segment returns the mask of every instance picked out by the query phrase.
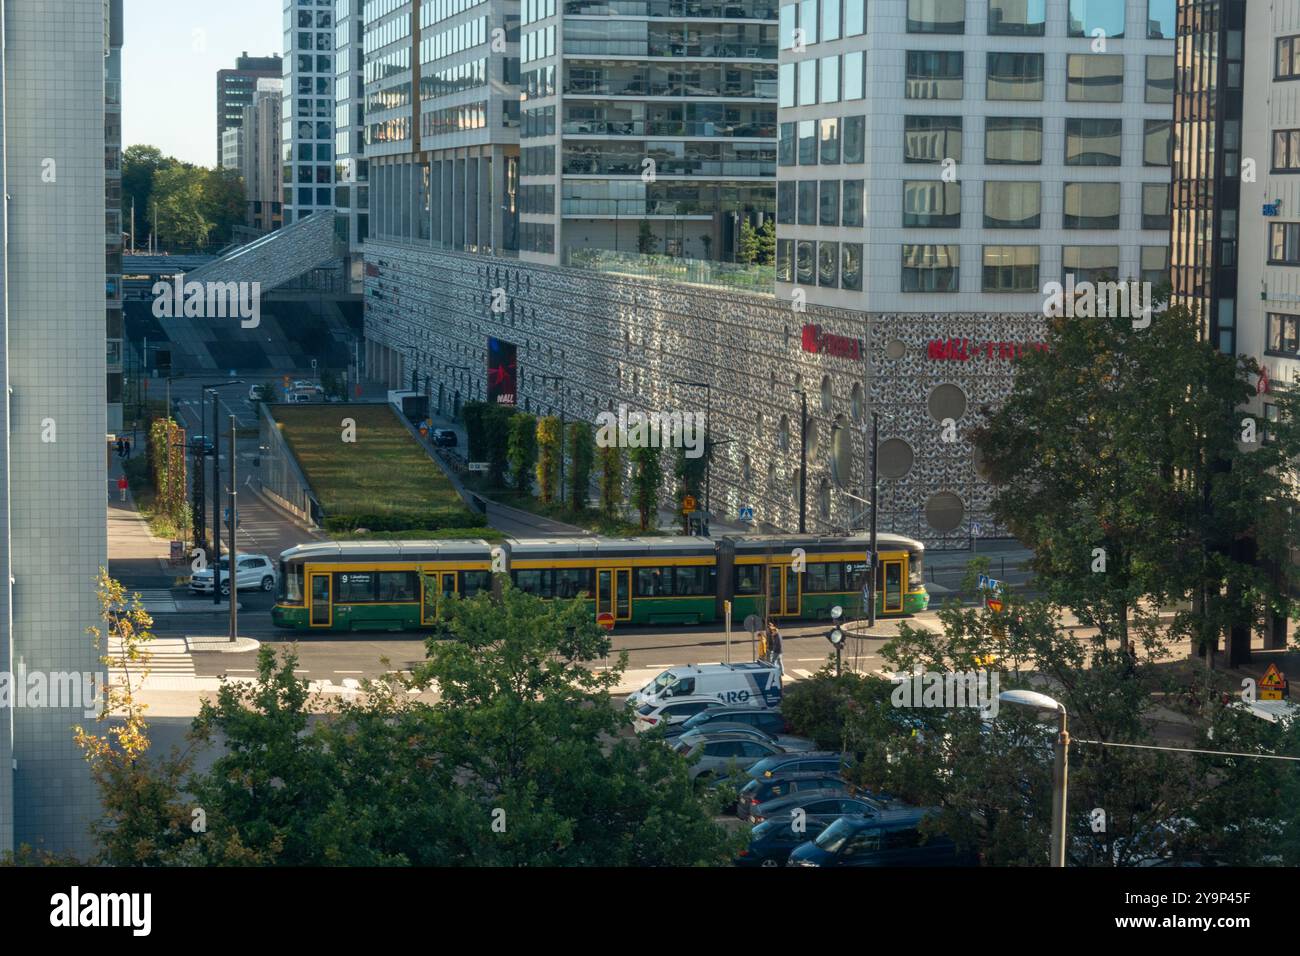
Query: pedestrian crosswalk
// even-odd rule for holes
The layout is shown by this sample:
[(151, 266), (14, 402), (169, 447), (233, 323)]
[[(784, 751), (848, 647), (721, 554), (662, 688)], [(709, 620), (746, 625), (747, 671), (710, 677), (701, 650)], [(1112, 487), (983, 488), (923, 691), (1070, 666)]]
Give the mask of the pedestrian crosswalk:
[[(195, 672), (193, 659), (183, 638), (156, 638), (144, 645), (142, 649), (150, 658), (147, 668), (151, 676), (174, 676), (195, 677)], [(123, 646), (121, 640), (109, 640), (108, 655), (114, 659), (121, 659)], [(125, 670), (118, 668), (110, 668), (110, 680), (114, 683), (121, 683), (126, 678)], [(145, 665), (132, 665), (133, 674), (145, 670)]]
[(141, 602), (145, 610), (151, 613), (174, 613), (178, 610), (173, 592), (167, 589), (142, 589), (137, 592), (140, 596)]

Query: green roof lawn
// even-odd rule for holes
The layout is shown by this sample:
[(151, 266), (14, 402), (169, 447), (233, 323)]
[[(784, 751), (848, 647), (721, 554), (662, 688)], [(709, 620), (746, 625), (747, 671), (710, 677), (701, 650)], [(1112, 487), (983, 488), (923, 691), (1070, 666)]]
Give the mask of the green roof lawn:
[[(276, 405), (271, 411), (327, 515), (374, 514), (452, 507), (467, 510), (447, 478), (408, 431), (391, 405), (367, 404)], [(355, 443), (343, 442), (343, 421), (346, 417), (355, 420)]]

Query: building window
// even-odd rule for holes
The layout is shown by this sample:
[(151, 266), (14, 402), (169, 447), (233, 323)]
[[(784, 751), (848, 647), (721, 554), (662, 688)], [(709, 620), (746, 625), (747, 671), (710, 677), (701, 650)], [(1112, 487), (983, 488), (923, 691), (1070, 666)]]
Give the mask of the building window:
[(781, 108), (790, 108), (795, 106), (795, 74), (796, 64), (792, 63), (780, 64), (779, 70), (778, 93), (778, 103)]
[(1151, 39), (1175, 39), (1177, 0), (1148, 0), (1147, 15), (1147, 36)]
[(987, 33), (991, 35), (1028, 36), (1045, 36), (1045, 12), (1046, 0), (989, 0)]
[(1102, 30), (1101, 36), (1112, 39), (1124, 37), (1126, 5), (1124, 0), (1069, 0), (1069, 12), (1068, 35), (1072, 37), (1093, 37), (1096, 30)]
[(904, 244), (902, 248), (902, 292), (956, 292), (958, 287), (960, 250), (958, 245), (938, 245)]
[(834, 242), (820, 242), (818, 250), (818, 286), (833, 288), (838, 287), (839, 244)]
[(862, 291), (862, 258), (863, 246), (859, 243), (841, 243), (841, 288), (850, 291)]
[(844, 0), (844, 36), (849, 37), (861, 35), (865, 32), (865, 10), (866, 0)]
[(1116, 54), (1072, 54), (1067, 57), (1067, 102), (1121, 102), (1123, 97), (1124, 56)]
[(1064, 204), (1063, 229), (1119, 229), (1120, 183), (1089, 183), (1065, 183), (1064, 188)]
[(821, 34), (820, 38), (823, 43), (839, 39), (841, 35), (840, 8), (840, 0), (822, 0)]
[(793, 270), (794, 240), (788, 239), (778, 239), (776, 246), (776, 281), (791, 283), (794, 279)]
[(986, 292), (1019, 293), (1039, 293), (1039, 246), (984, 246), (983, 251), (983, 267), (982, 290)]
[(815, 105), (817, 101), (817, 60), (809, 58), (798, 63), (798, 102), (800, 106)]
[(941, 181), (925, 180), (921, 181), (904, 181), (903, 186), (903, 226), (907, 228), (956, 228), (960, 226), (960, 183), (949, 183)]
[(1272, 171), (1282, 173), (1300, 172), (1300, 130), (1282, 130), (1273, 132), (1273, 148)]
[(778, 164), (782, 166), (792, 166), (796, 164), (797, 150), (796, 123), (780, 123), (778, 147)]
[(1266, 354), (1275, 356), (1292, 357), (1300, 356), (1300, 315), (1291, 315), (1268, 313), (1266, 317), (1267, 325)]
[(815, 225), (817, 221), (817, 182), (813, 180), (806, 180), (798, 182), (798, 225)]
[(841, 225), (848, 227), (861, 227), (864, 223), (863, 197), (864, 193), (864, 180), (845, 180), (842, 185), (842, 210)]
[(907, 9), (907, 33), (919, 33), (964, 34), (964, 14), (965, 0), (908, 0)]
[(843, 162), (847, 164), (860, 164), (864, 162), (865, 150), (865, 116), (854, 116), (844, 118), (842, 129), (843, 147)]
[(801, 285), (813, 285), (815, 276), (815, 242), (801, 240), (796, 242), (796, 282)]
[(798, 122), (798, 159), (799, 165), (816, 165), (818, 159), (817, 120), (803, 120)]
[(905, 116), (904, 145), (904, 161), (910, 163), (941, 163), (947, 158), (959, 163), (962, 158), (962, 116)]
[(862, 51), (858, 51), (843, 54), (843, 99), (847, 101), (860, 99), (864, 98), (864, 55)]
[(1086, 166), (1119, 166), (1121, 161), (1120, 151), (1122, 124), (1120, 119), (1066, 118), (1065, 165)]
[(1118, 269), (1119, 255), (1117, 246), (1064, 246), (1062, 250), (1062, 259), (1063, 271), (1066, 276), (1073, 276), (1075, 283), (1085, 282), (1116, 281), (1118, 277)]
[(905, 98), (913, 99), (961, 99), (963, 95), (964, 60), (962, 51), (907, 51)]
[(819, 226), (838, 226), (840, 209), (840, 184), (838, 180), (822, 180), (820, 184), (820, 201)]
[(1145, 102), (1151, 104), (1169, 104), (1173, 103), (1175, 59), (1173, 56), (1164, 56), (1150, 55), (1146, 57)]
[(987, 117), (985, 121), (985, 163), (990, 164), (1040, 164), (1042, 160), (1042, 118), (1000, 117)]
[(1170, 185), (1166, 183), (1144, 183), (1142, 187), (1142, 228), (1153, 230), (1169, 230), (1171, 223), (1170, 198)]
[(820, 120), (820, 164), (825, 165), (834, 165), (840, 163), (841, 147), (839, 131), (839, 120), (835, 118), (829, 118)]
[(1300, 78), (1300, 34), (1278, 38), (1276, 42), (1275, 69), (1275, 80), (1287, 80)]
[(1040, 227), (1041, 211), (1041, 182), (984, 182), (984, 205), (983, 228), (1035, 229)]
[(1172, 161), (1172, 120), (1151, 120), (1144, 120), (1144, 166), (1170, 166)]
[(1271, 264), (1300, 265), (1300, 223), (1270, 223), (1269, 261)]
[(1043, 99), (1044, 55), (1040, 53), (987, 53), (986, 100), (1039, 101)]
[[(817, 0), (801, 0), (800, 5), (799, 26), (803, 31), (803, 39), (805, 44), (813, 44), (818, 43)], [(835, 0), (828, 0), (829, 3)]]
[(796, 191), (797, 183), (793, 181), (778, 181), (777, 186), (777, 224), (794, 224), (796, 219)]
[(1169, 261), (1169, 248), (1165, 246), (1145, 246), (1140, 248), (1140, 281), (1151, 283), (1153, 287), (1168, 283), (1170, 278)]
[(821, 86), (820, 103), (832, 103), (839, 102), (840, 97), (839, 74), (839, 56), (830, 56), (821, 58), (820, 63)]
[(780, 7), (779, 16), (779, 34), (780, 50), (791, 49), (794, 45), (794, 31), (796, 27), (796, 22), (798, 6), (794, 2)]

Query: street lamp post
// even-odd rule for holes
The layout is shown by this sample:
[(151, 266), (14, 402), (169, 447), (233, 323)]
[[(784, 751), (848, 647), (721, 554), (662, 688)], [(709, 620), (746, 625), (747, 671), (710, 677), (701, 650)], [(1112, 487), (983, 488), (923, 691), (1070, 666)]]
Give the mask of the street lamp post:
[(799, 534), (806, 534), (806, 496), (807, 474), (807, 395), (805, 389), (791, 389), (792, 393), (800, 396), (801, 404), (800, 433), (800, 461), (799, 502)]
[[(219, 497), (220, 476), (219, 471), (219, 428), (218, 424), (219, 400), (216, 389), (234, 385), (243, 384), (243, 380), (229, 380), (224, 382), (214, 383), (205, 383), (200, 385), (202, 402), (201, 406), (200, 423), (202, 425), (206, 412), (206, 398), (209, 391), (213, 397), (213, 415), (210, 439), (212, 444), (212, 512), (213, 516), (212, 535), (213, 548), (210, 557), (210, 563), (213, 569), (213, 602), (215, 607), (220, 605), (219, 567), (220, 536)], [(234, 555), (233, 550), (231, 554), (232, 572), (232, 588)], [(235, 450), (232, 438), (231, 454), (233, 458)]]
[[(456, 383), (456, 376), (453, 376), (453, 406), (451, 418), (454, 422), (459, 413), (459, 390), (454, 387)], [(448, 364), (444, 364), (444, 369), (454, 371), (458, 370), (470, 373), (470, 367), (466, 365)], [(468, 448), (465, 455), (468, 457)]]
[(544, 384), (549, 380), (557, 382), (560, 395), (560, 450), (559, 473), (559, 499), (562, 508), (564, 504), (565, 466), (565, 399), (567, 395), (566, 377), (562, 375), (543, 374), (541, 378)]
[[(237, 641), (237, 570), (236, 551), (237, 513), (236, 456), (235, 452), (236, 444), (237, 418), (232, 414), (229, 418), (231, 456), (229, 467), (229, 542), (231, 591), (229, 605), (229, 642), (233, 644)], [(213, 578), (215, 591), (218, 575), (215, 568)]]
[(703, 529), (707, 537), (708, 531), (708, 526), (712, 519), (711, 505), (711, 479), (712, 447), (714, 443), (711, 439), (710, 435), (712, 427), (711, 406), (711, 384), (706, 382), (674, 380), (673, 384), (687, 387), (702, 388), (706, 390), (706, 403), (705, 434), (704, 438), (706, 462), (705, 467), (705, 520)]
[(873, 411), (871, 416), (872, 420), (871, 441), (871, 490), (870, 539), (871, 558), (868, 563), (868, 583), (869, 595), (868, 599), (869, 627), (874, 627), (876, 619), (876, 576), (877, 558), (878, 476), (878, 414)]
[(999, 701), (1056, 712), (1058, 720), (1058, 732), (1054, 747), (1052, 829), (1049, 866), (1060, 868), (1065, 867), (1065, 824), (1067, 809), (1068, 767), (1068, 748), (1069, 744), (1068, 715), (1065, 706), (1043, 693), (1025, 690), (1011, 690), (1001, 692), (998, 697)]

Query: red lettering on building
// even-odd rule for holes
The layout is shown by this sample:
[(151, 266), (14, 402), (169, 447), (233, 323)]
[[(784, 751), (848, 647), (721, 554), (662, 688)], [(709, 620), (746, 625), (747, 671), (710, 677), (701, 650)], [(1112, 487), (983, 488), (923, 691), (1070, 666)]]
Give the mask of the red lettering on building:
[(863, 351), (861, 341), (857, 339), (826, 333), (817, 325), (803, 325), (801, 340), (803, 350), (814, 354), (824, 354), (854, 360), (861, 360)]

